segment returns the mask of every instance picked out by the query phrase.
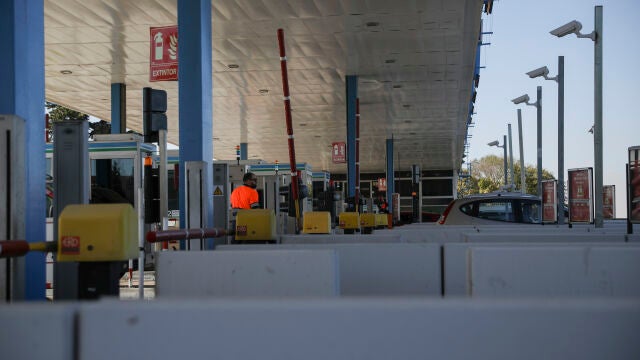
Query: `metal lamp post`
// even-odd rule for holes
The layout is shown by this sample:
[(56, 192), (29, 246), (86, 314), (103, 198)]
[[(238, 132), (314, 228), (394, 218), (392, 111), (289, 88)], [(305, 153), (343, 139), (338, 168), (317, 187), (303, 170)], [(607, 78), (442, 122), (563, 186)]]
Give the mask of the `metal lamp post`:
[(525, 170), (523, 150), (523, 145), (522, 124), (521, 109), (517, 109), (518, 120), (519, 136), (519, 143), (520, 159), (521, 175), (520, 173), (521, 179), (521, 193), (526, 195), (526, 183)]
[(552, 80), (557, 82), (558, 86), (558, 187), (556, 197), (557, 195), (557, 223), (560, 225), (564, 224), (564, 147), (564, 56), (558, 56), (558, 75), (554, 77), (548, 77), (549, 69), (545, 66), (526, 73), (531, 78), (542, 77), (547, 80)]
[(507, 156), (506, 139), (506, 135), (504, 135), (503, 138), (503, 145), (499, 145), (499, 141), (497, 140), (491, 142), (486, 145), (493, 146), (495, 146), (499, 148), (503, 148), (504, 152), (503, 159), (504, 179), (504, 182), (505, 186), (508, 186), (507, 162)]
[(594, 213), (594, 222), (596, 228), (603, 227), (603, 155), (602, 102), (602, 60), (603, 8), (602, 6), (594, 6), (594, 25), (595, 29), (589, 34), (581, 34), (582, 24), (575, 20), (570, 22), (549, 32), (554, 36), (561, 37), (571, 34), (575, 34), (579, 38), (588, 38), (594, 41), (594, 132)]
[(542, 104), (541, 106), (542, 98), (542, 87), (538, 85), (537, 90), (537, 99), (535, 103), (529, 103), (530, 97), (526, 94), (512, 100), (513, 104), (519, 104), (523, 103), (530, 106), (535, 106), (537, 110), (537, 196), (542, 197)]

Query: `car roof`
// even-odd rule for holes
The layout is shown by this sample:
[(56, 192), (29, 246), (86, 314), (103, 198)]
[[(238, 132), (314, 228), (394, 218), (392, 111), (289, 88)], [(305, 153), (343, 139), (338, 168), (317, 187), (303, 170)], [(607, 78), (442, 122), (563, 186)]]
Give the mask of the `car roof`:
[(523, 199), (540, 200), (539, 196), (528, 194), (523, 194), (519, 192), (496, 191), (496, 192), (487, 193), (479, 194), (473, 194), (466, 197), (460, 200), (475, 199), (482, 199), (503, 198), (516, 198)]

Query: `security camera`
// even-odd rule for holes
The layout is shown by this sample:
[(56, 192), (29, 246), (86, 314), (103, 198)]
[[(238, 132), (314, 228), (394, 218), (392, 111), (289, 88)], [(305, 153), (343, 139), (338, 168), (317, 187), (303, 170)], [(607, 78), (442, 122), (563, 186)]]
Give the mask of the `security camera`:
[(493, 141), (487, 144), (489, 146), (497, 146), (499, 145), (499, 141), (495, 140), (497, 141)]
[(511, 100), (514, 104), (527, 103), (528, 103), (530, 99), (528, 95), (529, 94), (526, 94)]
[(581, 23), (575, 20), (572, 21), (549, 32), (553, 35), (558, 37), (562, 37), (572, 33), (579, 33), (582, 27)]
[(534, 78), (539, 77), (541, 76), (546, 78), (549, 72), (548, 68), (546, 66), (542, 66), (544, 67), (541, 67), (526, 73), (530, 78)]

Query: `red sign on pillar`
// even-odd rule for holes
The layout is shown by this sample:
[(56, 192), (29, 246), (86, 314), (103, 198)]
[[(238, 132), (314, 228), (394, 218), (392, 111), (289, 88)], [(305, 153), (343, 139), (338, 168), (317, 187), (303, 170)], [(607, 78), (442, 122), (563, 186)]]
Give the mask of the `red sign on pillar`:
[(178, 36), (177, 25), (164, 27), (154, 27), (150, 28), (150, 81), (169, 81), (178, 80)]
[(332, 159), (333, 163), (345, 163), (346, 161), (346, 143), (344, 142), (336, 142), (332, 143)]
[(379, 178), (378, 177), (377, 182), (378, 191), (386, 191), (387, 189), (387, 182), (386, 178)]

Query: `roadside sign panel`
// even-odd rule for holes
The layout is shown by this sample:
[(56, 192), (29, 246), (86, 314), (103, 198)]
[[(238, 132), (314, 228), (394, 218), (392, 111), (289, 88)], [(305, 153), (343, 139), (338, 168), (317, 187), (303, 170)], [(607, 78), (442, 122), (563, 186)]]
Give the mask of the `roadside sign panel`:
[(345, 163), (346, 161), (346, 143), (344, 142), (336, 142), (332, 143), (332, 159), (333, 163)]
[(614, 219), (616, 215), (615, 212), (615, 185), (603, 185), (603, 219)]
[(628, 218), (631, 223), (640, 223), (640, 146), (629, 147), (628, 179), (628, 183), (627, 187), (628, 195)]
[(546, 180), (542, 182), (543, 194), (543, 222), (548, 223), (552, 223), (557, 221), (557, 180)]
[(150, 27), (150, 81), (173, 81), (178, 80), (178, 36), (177, 25), (164, 27)]
[(589, 223), (593, 222), (592, 182), (592, 168), (585, 168), (581, 169), (568, 169), (569, 200), (569, 222), (574, 223)]

